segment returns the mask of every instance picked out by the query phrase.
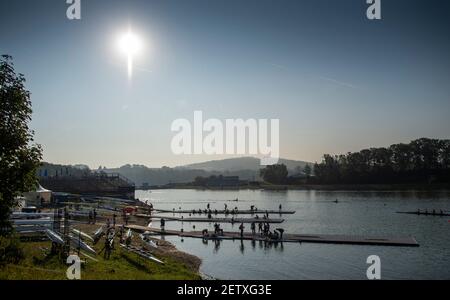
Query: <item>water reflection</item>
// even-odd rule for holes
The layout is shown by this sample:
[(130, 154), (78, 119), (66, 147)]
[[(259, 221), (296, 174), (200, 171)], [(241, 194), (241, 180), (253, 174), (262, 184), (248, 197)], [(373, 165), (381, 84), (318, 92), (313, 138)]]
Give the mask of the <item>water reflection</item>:
[(214, 249), (214, 253), (217, 254), (219, 252), (220, 248), (221, 241), (219, 240), (215, 240)]

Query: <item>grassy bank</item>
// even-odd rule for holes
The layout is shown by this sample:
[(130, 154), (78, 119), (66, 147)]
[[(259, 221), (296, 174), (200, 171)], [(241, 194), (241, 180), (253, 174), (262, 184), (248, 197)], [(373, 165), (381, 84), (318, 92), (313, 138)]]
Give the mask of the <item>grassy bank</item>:
[[(167, 246), (162, 249), (155, 252), (156, 256), (166, 263), (161, 265), (141, 257), (122, 248), (116, 243), (116, 249), (113, 251), (109, 260), (105, 260), (102, 255), (96, 255), (97, 262), (80, 255), (82, 261), (86, 261), (82, 265), (81, 274), (82, 280), (196, 280), (201, 279), (198, 273), (199, 262), (196, 258), (184, 253), (178, 251), (172, 246)], [(38, 242), (21, 242), (25, 256), (19, 263), (0, 266), (0, 280), (62, 280), (67, 279), (66, 274), (67, 266), (56, 256), (50, 254), (51, 243), (47, 241), (42, 241)], [(98, 253), (104, 244), (102, 240), (94, 247)]]

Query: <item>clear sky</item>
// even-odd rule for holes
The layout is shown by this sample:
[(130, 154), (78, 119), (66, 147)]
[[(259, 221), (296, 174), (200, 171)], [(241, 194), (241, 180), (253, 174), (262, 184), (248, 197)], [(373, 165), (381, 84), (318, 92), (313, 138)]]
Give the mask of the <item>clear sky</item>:
[[(27, 88), (31, 91), (34, 111), (32, 126), (36, 133), (36, 141), (44, 146), (44, 160), (56, 163), (84, 163), (94, 167), (101, 165), (113, 167), (129, 163), (143, 164), (154, 167), (177, 165), (220, 158), (214, 155), (178, 156), (172, 154), (170, 144), (173, 134), (170, 129), (172, 121), (179, 118), (193, 119), (193, 110), (202, 110), (205, 118), (280, 118), (280, 151), (283, 158), (319, 161), (324, 153), (338, 154), (373, 146), (384, 146), (421, 137), (450, 138), (450, 1), (382, 0), (382, 21), (366, 20), (366, 0), (276, 0), (82, 0), (82, 20), (70, 22), (66, 17), (66, 0), (0, 0), (0, 53), (13, 55), (17, 71), (26, 74)], [(128, 81), (125, 58), (118, 51), (117, 40), (129, 27), (145, 41), (142, 53), (137, 57), (132, 81)]]

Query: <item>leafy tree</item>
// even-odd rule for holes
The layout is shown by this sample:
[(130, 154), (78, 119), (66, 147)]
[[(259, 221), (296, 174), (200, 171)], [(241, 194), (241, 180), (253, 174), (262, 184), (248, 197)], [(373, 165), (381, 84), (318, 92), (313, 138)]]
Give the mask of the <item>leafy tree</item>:
[(42, 156), (41, 146), (33, 143), (33, 138), (34, 132), (30, 130), (28, 125), (31, 120), (32, 111), (30, 97), (30, 93), (24, 88), (25, 80), (23, 74), (16, 74), (14, 68), (11, 57), (6, 55), (0, 56), (0, 236), (8, 236), (11, 232), (11, 225), (9, 221), (11, 210), (15, 204), (14, 198), (22, 192), (29, 191), (35, 187), (37, 182), (36, 171), (40, 163)]
[(365, 149), (358, 152), (338, 156), (324, 155), (323, 160), (320, 164), (315, 164), (314, 169), (316, 177), (312, 180), (317, 183), (329, 184), (340, 183), (348, 184), (371, 183), (422, 183), (433, 182), (450, 183), (450, 141), (426, 138), (422, 138), (413, 141), (408, 144), (398, 144), (392, 145), (388, 148), (377, 148)]
[(280, 184), (285, 183), (288, 175), (288, 171), (286, 165), (282, 164), (274, 164), (276, 165), (271, 165), (267, 166), (263, 169), (260, 170), (260, 175), (264, 180), (264, 181), (275, 184)]

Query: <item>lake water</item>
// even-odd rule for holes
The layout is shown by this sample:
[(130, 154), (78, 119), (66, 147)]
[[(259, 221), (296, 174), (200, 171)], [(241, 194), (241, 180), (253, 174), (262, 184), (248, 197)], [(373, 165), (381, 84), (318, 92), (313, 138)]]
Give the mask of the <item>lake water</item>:
[[(230, 208), (248, 209), (254, 204), (259, 210), (276, 209), (281, 204), (283, 209), (296, 211), (295, 215), (284, 215), (285, 222), (271, 226), (284, 228), (286, 233), (315, 234), (337, 234), (391, 237), (400, 236), (414, 236), (421, 247), (401, 247), (338, 245), (303, 243), (291, 243), (264, 245), (264, 243), (248, 241), (223, 241), (219, 243), (212, 241), (206, 243), (200, 239), (173, 237), (164, 237), (168, 241), (172, 242), (181, 250), (202, 258), (201, 273), (220, 279), (366, 279), (367, 257), (371, 255), (378, 255), (381, 260), (381, 279), (450, 279), (450, 217), (439, 217), (399, 214), (395, 212), (421, 209), (450, 211), (450, 192), (370, 192), (286, 191), (282, 192), (241, 190), (235, 191), (165, 190), (136, 191), (136, 197), (143, 201), (150, 200), (156, 208), (167, 209), (205, 209), (208, 202), (212, 209), (224, 209), (224, 203)], [(187, 231), (192, 230), (213, 229), (213, 224), (206, 223), (166, 222), (166, 228), (179, 230), (183, 228)], [(224, 230), (238, 231), (239, 224), (222, 224)], [(159, 221), (155, 221), (153, 227), (159, 227)], [(246, 224), (246, 231), (250, 231), (250, 224)], [(238, 202), (229, 201), (238, 198)], [(339, 204), (333, 203), (338, 198)]]

